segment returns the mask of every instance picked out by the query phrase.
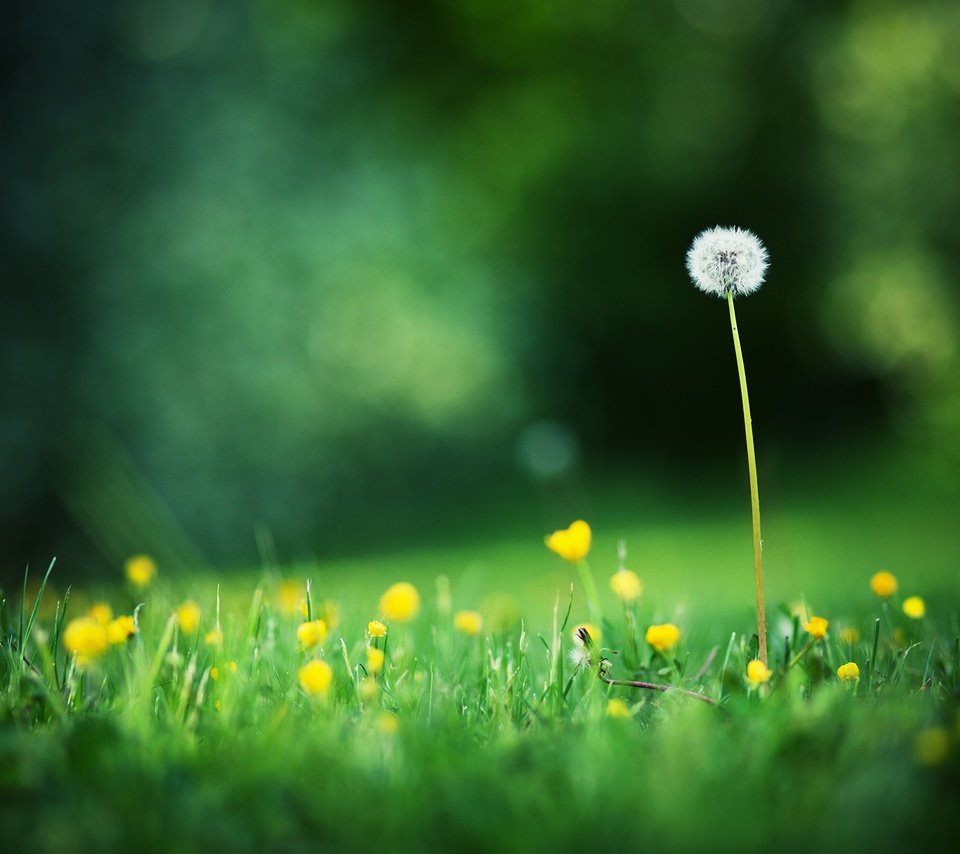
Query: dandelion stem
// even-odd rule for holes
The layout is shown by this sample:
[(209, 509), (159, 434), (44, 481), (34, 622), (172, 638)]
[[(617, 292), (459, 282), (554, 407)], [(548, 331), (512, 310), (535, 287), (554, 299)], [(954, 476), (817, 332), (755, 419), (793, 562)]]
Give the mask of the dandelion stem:
[(759, 497), (757, 471), (747, 383), (735, 312), (733, 293), (731, 289), (727, 294), (731, 326), (737, 361), (741, 389), (750, 484), (754, 551), (755, 583), (759, 646), (759, 656), (764, 665), (768, 664), (765, 609), (763, 589), (762, 546), (761, 534)]
[(661, 692), (668, 692), (673, 691), (692, 698), (697, 699), (710, 705), (717, 705), (717, 701), (706, 695), (671, 685), (654, 683), (636, 680), (624, 680), (612, 679), (604, 675), (601, 670), (598, 675), (601, 681), (608, 685), (617, 686), (631, 687)]

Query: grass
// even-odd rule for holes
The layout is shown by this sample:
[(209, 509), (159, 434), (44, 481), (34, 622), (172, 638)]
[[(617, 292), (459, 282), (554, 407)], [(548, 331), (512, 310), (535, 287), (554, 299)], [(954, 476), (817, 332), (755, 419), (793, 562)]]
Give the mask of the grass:
[[(397, 552), (218, 577), (157, 578), (144, 590), (116, 584), (58, 595), (50, 588), (4, 600), (0, 670), (0, 834), (5, 850), (262, 850), (559, 850), (651, 847), (661, 851), (949, 847), (953, 829), (951, 807), (960, 793), (960, 731), (956, 543), (947, 505), (915, 491), (892, 508), (896, 477), (823, 491), (797, 483), (790, 501), (765, 509), (773, 677), (767, 687), (749, 687), (745, 664), (756, 655), (748, 521), (704, 503), (673, 513), (669, 498), (648, 501), (612, 483), (596, 511), (592, 562), (605, 607), (601, 646), (579, 670), (570, 656), (573, 627), (588, 615), (574, 568), (545, 551), (536, 531), (518, 539), (509, 526), (488, 526), (482, 542)], [(95, 597), (108, 600), (117, 614), (138, 612), (138, 633), (79, 667), (64, 648), (63, 630)], [(386, 665), (373, 683), (364, 673), (367, 627), (389, 582), (410, 579), (421, 590), (421, 611), (411, 623), (387, 620)], [(927, 600), (928, 615), (916, 621), (871, 594), (866, 581), (879, 568), (895, 570), (904, 595), (917, 592)], [(617, 601), (606, 585), (622, 535), (646, 589), (635, 609)], [(302, 651), (295, 638), (308, 577), (312, 612), (331, 618), (323, 645)], [(605, 685), (598, 676), (601, 657), (610, 661), (609, 676), (681, 687), (718, 701), (715, 707), (679, 694)], [(330, 663), (334, 678), (328, 693), (310, 697), (298, 684), (298, 669), (314, 657)], [(827, 638), (813, 641), (784, 605), (802, 599), (832, 622)], [(661, 655), (643, 641), (646, 626), (664, 621), (681, 627), (681, 643)], [(451, 615), (459, 608), (478, 608), (486, 620), (479, 636), (456, 632)], [(200, 624), (185, 633), (172, 615), (187, 597), (200, 604)], [(835, 669), (849, 660), (860, 665), (860, 680), (841, 683)], [(607, 715), (610, 699), (625, 701), (630, 718)], [(220, 625), (222, 642), (206, 635)]]

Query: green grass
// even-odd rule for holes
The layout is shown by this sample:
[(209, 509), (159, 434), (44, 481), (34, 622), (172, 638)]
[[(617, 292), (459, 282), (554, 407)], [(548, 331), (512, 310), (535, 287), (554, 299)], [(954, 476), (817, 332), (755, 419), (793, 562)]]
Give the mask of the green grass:
[[(702, 693), (720, 704), (602, 683), (594, 666), (573, 669), (571, 628), (587, 616), (575, 570), (542, 548), (541, 526), (518, 538), (516, 514), (454, 544), (231, 575), (157, 580), (143, 592), (114, 584), (71, 591), (66, 620), (84, 614), (93, 598), (106, 598), (118, 614), (141, 604), (138, 635), (78, 670), (62, 646), (63, 598), (47, 588), (31, 625), (34, 597), (6, 596), (0, 666), (0, 835), (5, 850), (264, 850), (552, 850), (649, 848), (664, 851), (949, 848), (960, 781), (957, 544), (948, 504), (916, 491), (894, 504), (889, 496), (904, 485), (885, 476), (821, 490), (813, 477), (765, 516), (773, 678), (767, 689), (749, 690), (743, 672), (754, 652), (750, 534), (746, 508), (637, 495), (628, 485), (609, 484), (591, 517), (596, 535), (590, 559), (604, 598), (603, 646), (614, 677), (650, 680)], [(414, 581), (424, 601), (416, 621), (389, 624), (386, 667), (369, 695), (361, 691), (367, 624), (389, 582)], [(295, 639), (300, 617), (281, 609), (280, 579), (312, 580), (312, 606), (318, 614), (334, 599), (340, 616), (321, 648), (301, 652)], [(929, 614), (918, 622), (871, 595), (866, 580), (881, 567), (897, 573), (903, 594), (923, 594)], [(646, 589), (631, 618), (607, 588), (620, 536)], [(779, 603), (803, 599), (831, 621), (831, 632), (791, 666), (808, 637)], [(298, 667), (317, 655), (333, 666), (333, 686), (325, 697), (308, 697), (298, 684)], [(661, 656), (642, 641), (646, 625), (671, 620), (684, 632), (679, 647)], [(479, 607), (487, 622), (481, 636), (467, 637), (452, 629), (452, 610)], [(169, 617), (187, 596), (202, 607), (201, 627), (186, 637)], [(840, 683), (835, 668), (851, 659), (861, 667), (859, 683)], [(629, 720), (606, 715), (611, 697), (629, 704)], [(217, 621), (218, 587), (223, 646), (203, 642)], [(858, 630), (858, 641), (841, 640), (843, 628)]]

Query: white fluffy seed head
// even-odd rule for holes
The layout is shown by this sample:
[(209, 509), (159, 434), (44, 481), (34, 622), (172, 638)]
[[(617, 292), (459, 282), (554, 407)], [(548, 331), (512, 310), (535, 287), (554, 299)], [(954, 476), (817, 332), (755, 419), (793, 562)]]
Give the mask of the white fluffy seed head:
[(686, 266), (693, 282), (699, 290), (725, 298), (731, 293), (735, 296), (744, 296), (756, 291), (762, 284), (769, 264), (767, 251), (760, 239), (750, 231), (734, 227), (718, 227), (705, 230), (696, 236), (686, 255)]

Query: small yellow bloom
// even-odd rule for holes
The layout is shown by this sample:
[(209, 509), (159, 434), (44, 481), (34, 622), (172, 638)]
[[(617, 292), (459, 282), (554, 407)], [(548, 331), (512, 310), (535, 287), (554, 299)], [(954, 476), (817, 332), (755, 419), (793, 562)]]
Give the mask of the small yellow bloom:
[(385, 658), (385, 653), (380, 649), (373, 647), (366, 647), (367, 671), (372, 674), (377, 674), (382, 670)]
[(948, 731), (944, 727), (936, 726), (924, 729), (917, 734), (914, 744), (914, 756), (917, 762), (923, 765), (931, 766), (939, 764), (946, 758), (950, 750), (950, 740)]
[(904, 614), (912, 619), (919, 620), (925, 616), (925, 602), (920, 596), (911, 596), (904, 600), (902, 604), (902, 609)]
[(306, 603), (304, 586), (299, 582), (291, 580), (281, 582), (279, 589), (279, 609), (282, 614), (288, 616), (294, 615), (303, 609), (305, 610)]
[(327, 625), (328, 630), (332, 631), (336, 629), (340, 622), (340, 607), (338, 603), (332, 600), (324, 600), (320, 609), (321, 617)]
[(219, 668), (216, 666), (212, 666), (210, 669), (210, 677), (214, 682), (218, 681), (219, 677)]
[(476, 635), (482, 630), (483, 624), (483, 619), (480, 613), (476, 611), (465, 610), (461, 610), (456, 612), (453, 619), (453, 623), (456, 630), (470, 636)]
[(137, 587), (142, 588), (150, 584), (157, 571), (156, 565), (152, 558), (143, 554), (130, 557), (125, 564), (125, 570), (127, 578)]
[(822, 639), (826, 636), (829, 623), (827, 619), (817, 616), (811, 616), (809, 620), (804, 624), (804, 628), (814, 639)]
[(766, 666), (761, 659), (754, 659), (749, 662), (746, 669), (746, 676), (751, 685), (759, 685), (768, 682), (773, 674), (773, 671)]
[(331, 687), (333, 676), (332, 668), (324, 661), (315, 659), (309, 662), (299, 669), (298, 674), (299, 683), (306, 693), (313, 696), (320, 695), (325, 696)]
[(602, 632), (600, 628), (595, 625), (588, 623), (582, 623), (573, 627), (571, 633), (574, 643), (578, 645), (584, 645), (579, 635), (579, 630), (584, 629), (587, 633), (590, 639), (594, 645), (599, 645), (602, 639)]
[(236, 673), (238, 670), (238, 663), (235, 661), (230, 661), (226, 663), (227, 670), (231, 673)]
[(645, 634), (645, 641), (651, 646), (659, 652), (664, 652), (674, 647), (679, 641), (681, 634), (679, 629), (674, 625), (669, 623), (667, 624), (649, 626)]
[(220, 698), (216, 698), (214, 702), (214, 708), (218, 713), (222, 711), (222, 702)]
[(371, 638), (382, 638), (386, 636), (387, 632), (387, 627), (383, 622), (376, 620), (368, 622), (367, 631)]
[(124, 643), (136, 634), (136, 626), (133, 617), (129, 615), (122, 615), (110, 621), (106, 628), (109, 643), (115, 645)]
[(860, 633), (856, 628), (846, 627), (840, 631), (840, 637), (843, 642), (849, 645), (854, 645), (860, 641)]
[(102, 625), (108, 625), (113, 617), (113, 611), (109, 604), (102, 602), (96, 602), (89, 608), (88, 615), (94, 619)]
[(881, 571), (874, 574), (870, 580), (870, 585), (871, 589), (876, 596), (882, 598), (888, 598), (894, 594), (898, 588), (898, 582), (895, 576), (891, 573), (887, 571)]
[(201, 610), (198, 604), (192, 600), (188, 600), (182, 604), (177, 609), (177, 615), (179, 626), (182, 632), (187, 635), (193, 635), (197, 630), (199, 626), (201, 617)]
[(327, 625), (323, 620), (318, 619), (308, 622), (302, 623), (297, 629), (296, 635), (302, 649), (308, 649), (318, 645), (324, 642), (328, 634)]
[(69, 622), (63, 633), (63, 644), (68, 651), (77, 655), (77, 662), (82, 666), (105, 652), (109, 645), (106, 627), (91, 617), (80, 617)]
[(858, 666), (855, 662), (847, 662), (839, 667), (837, 670), (837, 674), (838, 678), (844, 681), (852, 680), (856, 680), (860, 678), (860, 670)]
[(382, 596), (379, 603), (380, 611), (387, 620), (402, 622), (410, 621), (416, 617), (420, 606), (420, 598), (417, 590), (413, 585), (406, 582), (400, 582), (391, 586)]
[(377, 729), (384, 734), (391, 735), (395, 734), (399, 728), (399, 719), (397, 715), (388, 711), (383, 711), (378, 716), (376, 722)]
[(620, 600), (627, 603), (633, 602), (639, 598), (643, 591), (643, 585), (637, 574), (630, 570), (625, 569), (621, 569), (610, 578), (609, 585), (611, 589)]
[(209, 646), (222, 645), (223, 639), (223, 635), (221, 629), (215, 628), (207, 632), (204, 637), (204, 643)]
[(545, 538), (545, 543), (548, 548), (566, 560), (574, 563), (584, 558), (589, 552), (591, 544), (591, 529), (587, 522), (579, 520), (574, 522), (566, 529), (556, 531)]
[(361, 699), (369, 702), (378, 696), (379, 690), (375, 677), (369, 676), (361, 680), (359, 690)]
[(631, 713), (629, 707), (623, 700), (614, 698), (609, 700), (606, 709), (606, 716), (614, 718), (627, 718), (631, 717)]

